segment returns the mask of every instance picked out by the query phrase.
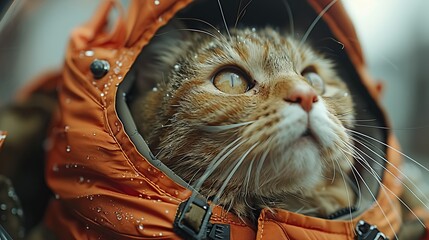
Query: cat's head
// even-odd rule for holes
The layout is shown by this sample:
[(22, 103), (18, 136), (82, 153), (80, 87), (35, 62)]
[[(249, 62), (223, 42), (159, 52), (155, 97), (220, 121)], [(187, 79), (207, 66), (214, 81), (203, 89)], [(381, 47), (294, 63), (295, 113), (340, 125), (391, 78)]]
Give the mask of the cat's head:
[[(350, 138), (345, 128), (352, 125), (354, 112), (351, 97), (345, 85), (337, 75), (331, 62), (301, 42), (284, 36), (271, 28), (234, 30), (231, 35), (214, 33), (192, 33), (173, 37), (161, 36), (157, 43), (148, 47), (142, 55), (146, 61), (141, 67), (141, 81), (157, 81), (156, 86), (133, 103), (133, 111), (137, 124), (156, 156), (186, 181), (194, 183), (203, 177), (201, 193), (209, 197), (217, 194), (224, 183), (228, 183), (219, 203), (232, 207), (250, 199), (272, 199), (283, 194), (310, 191), (330, 181), (338, 174), (349, 171), (352, 164)], [(206, 179), (203, 174), (208, 168), (211, 173)]]

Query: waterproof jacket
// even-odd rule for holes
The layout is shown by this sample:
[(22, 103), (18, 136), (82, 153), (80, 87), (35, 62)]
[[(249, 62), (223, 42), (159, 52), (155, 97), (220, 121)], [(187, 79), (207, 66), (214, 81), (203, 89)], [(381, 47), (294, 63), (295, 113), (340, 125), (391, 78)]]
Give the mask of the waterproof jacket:
[[(248, 225), (232, 214), (217, 206), (211, 209), (209, 204), (200, 201), (186, 185), (159, 161), (154, 159), (129, 117), (123, 96), (129, 88), (126, 82), (128, 72), (142, 49), (154, 35), (156, 31), (189, 4), (191, 0), (131, 0), (129, 9), (127, 13), (114, 1), (104, 1), (90, 21), (73, 31), (66, 53), (64, 67), (60, 73), (51, 75), (40, 80), (27, 89), (27, 94), (37, 90), (57, 88), (58, 94), (58, 110), (55, 114), (47, 146), (46, 179), (56, 197), (50, 202), (44, 222), (62, 239), (191, 239), (193, 234), (213, 239), (290, 239), (347, 240), (356, 239), (359, 231), (371, 225), (377, 226), (372, 234), (382, 233), (391, 239), (401, 226), (400, 205), (396, 197), (401, 191), (401, 183), (395, 177), (401, 156), (389, 148), (385, 149), (387, 158), (391, 162), (386, 167), (391, 174), (383, 174), (382, 183), (391, 191), (380, 191), (377, 195), (378, 203), (352, 219), (322, 219), (282, 210), (275, 213), (265, 210), (261, 211), (256, 228)], [(337, 2), (321, 17), (336, 39), (344, 45), (344, 50), (365, 90), (379, 110), (379, 88), (367, 74), (361, 49), (353, 27), (341, 3)], [(332, 0), (307, 0), (316, 14), (321, 13)], [(113, 8), (119, 9), (119, 16), (111, 29), (107, 28), (109, 15)], [(388, 145), (397, 147), (395, 139), (388, 131), (386, 139)], [(92, 64), (100, 59), (109, 63), (97, 68)], [(197, 217), (189, 215), (193, 210)], [(211, 235), (205, 236), (207, 230)]]

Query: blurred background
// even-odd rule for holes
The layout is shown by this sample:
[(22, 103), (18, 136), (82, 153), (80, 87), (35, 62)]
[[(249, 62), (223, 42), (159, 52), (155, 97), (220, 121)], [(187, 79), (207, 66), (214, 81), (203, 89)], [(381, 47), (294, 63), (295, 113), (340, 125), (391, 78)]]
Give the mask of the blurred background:
[[(384, 91), (383, 102), (392, 121), (394, 130), (401, 144), (403, 152), (422, 162), (429, 162), (429, 147), (427, 143), (429, 136), (429, 30), (427, 25), (429, 18), (427, 11), (429, 7), (429, 1), (423, 0), (404, 1), (396, 0), (342, 0), (348, 10), (357, 30), (365, 55), (370, 74), (384, 83)], [(38, 74), (47, 70), (61, 67), (63, 60), (64, 49), (71, 29), (84, 22), (89, 18), (99, 2), (94, 0), (26, 0), (1, 0), (0, 8), (8, 3), (13, 3), (0, 25), (0, 104), (9, 101), (14, 95), (17, 89)], [(21, 13), (15, 18), (7, 16), (17, 12)], [(12, 24), (6, 23), (14, 19)]]

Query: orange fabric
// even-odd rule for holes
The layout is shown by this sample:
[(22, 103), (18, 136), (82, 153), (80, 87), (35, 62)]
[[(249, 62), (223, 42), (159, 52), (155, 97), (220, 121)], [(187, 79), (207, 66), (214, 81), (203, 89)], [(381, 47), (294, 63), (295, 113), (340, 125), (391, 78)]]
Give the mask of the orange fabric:
[[(172, 224), (179, 204), (189, 198), (191, 191), (179, 185), (160, 172), (140, 155), (125, 132), (116, 112), (115, 105), (117, 88), (143, 47), (160, 27), (164, 24), (179, 10), (189, 4), (191, 0), (161, 0), (157, 6), (154, 1), (132, 0), (129, 12), (125, 14), (121, 13), (113, 30), (106, 31), (107, 17), (111, 9), (118, 6), (116, 1), (106, 1), (98, 10), (91, 21), (74, 31), (67, 51), (65, 65), (61, 73), (52, 75), (40, 81), (27, 90), (29, 92), (55, 86), (58, 90), (59, 108), (51, 131), (46, 168), (46, 177), (48, 184), (57, 196), (50, 204), (45, 220), (46, 224), (62, 239), (180, 239), (173, 231)], [(275, 215), (265, 210), (260, 214), (258, 229), (251, 228), (229, 213), (225, 213), (221, 208), (215, 208), (211, 219), (212, 223), (226, 223), (231, 225), (231, 239), (328, 239), (333, 240), (354, 239), (354, 227), (357, 221), (363, 219), (372, 224), (377, 224), (378, 228), (391, 238), (400, 225), (399, 204), (393, 195), (399, 193), (400, 189), (395, 177), (386, 172), (382, 182), (394, 192), (381, 191), (377, 199), (383, 210), (376, 205), (357, 218), (351, 221), (333, 221), (314, 218), (282, 210)], [(373, 98), (378, 99), (376, 86), (367, 75), (361, 50), (355, 33), (342, 5), (338, 2), (324, 17), (335, 35), (345, 46), (347, 52), (359, 75)], [(108, 60), (112, 69), (101, 79), (94, 81), (88, 67), (95, 58)], [(332, 0), (308, 0), (315, 10), (319, 12)], [(388, 148), (387, 157), (396, 167), (401, 162), (398, 154)], [(392, 146), (397, 147), (395, 139), (391, 135), (387, 142)], [(388, 164), (389, 171), (396, 174), (397, 170)], [(390, 228), (384, 216), (391, 222)]]

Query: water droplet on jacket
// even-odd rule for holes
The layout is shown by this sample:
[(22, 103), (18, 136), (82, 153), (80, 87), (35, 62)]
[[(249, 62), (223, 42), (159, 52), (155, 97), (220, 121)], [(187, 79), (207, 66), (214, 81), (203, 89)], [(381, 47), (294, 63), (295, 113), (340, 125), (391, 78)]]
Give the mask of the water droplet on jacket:
[(175, 195), (179, 195), (179, 193), (176, 189), (174, 192)]
[(165, 213), (168, 214), (169, 212), (169, 210), (165, 210)]
[(100, 96), (103, 97), (106, 95), (104, 93), (100, 93)]
[(160, 3), (160, 1), (159, 0), (155, 0), (154, 3), (155, 5), (159, 5)]
[(79, 183), (83, 183), (84, 181), (84, 177), (80, 176), (79, 179)]
[(16, 199), (17, 197), (13, 188), (9, 188), (8, 192), (8, 196), (13, 199)]
[(87, 231), (88, 230), (91, 228), (88, 226), (85, 227)]
[(71, 103), (71, 99), (70, 98), (66, 98), (65, 100), (66, 104), (70, 104)]
[(15, 208), (12, 208), (11, 211), (12, 216), (13, 215), (17, 215), (17, 211), (19, 211)]
[(113, 70), (115, 74), (119, 74), (120, 72), (120, 67), (115, 67)]
[(163, 236), (163, 233), (161, 232), (160, 231), (159, 236)]
[(138, 224), (138, 229), (141, 230), (145, 229), (144, 228), (144, 225), (141, 223)]
[(59, 194), (55, 194), (55, 199), (60, 199), (60, 198)]
[(23, 211), (20, 207), (18, 210), (17, 208), (17, 215), (21, 217), (23, 216)]
[(84, 55), (87, 57), (91, 57), (94, 56), (94, 51), (90, 50), (86, 51), (85, 51)]
[(124, 64), (120, 61), (118, 59), (116, 62), (116, 66), (117, 65), (120, 67)]
[(66, 151), (67, 153), (71, 152), (71, 146), (69, 145), (66, 146)]
[(101, 207), (97, 207), (96, 209), (97, 213), (99, 213), (103, 210), (102, 209)]
[(148, 170), (150, 173), (152, 169), (151, 168), (150, 166), (148, 169)]
[(120, 213), (117, 213), (116, 217), (118, 221), (121, 221), (123, 217), (122, 216)]
[(64, 127), (64, 131), (67, 132), (68, 132), (68, 131), (70, 127), (67, 125)]
[(59, 170), (58, 165), (56, 164), (54, 164), (52, 168), (52, 169), (54, 172), (58, 172)]

